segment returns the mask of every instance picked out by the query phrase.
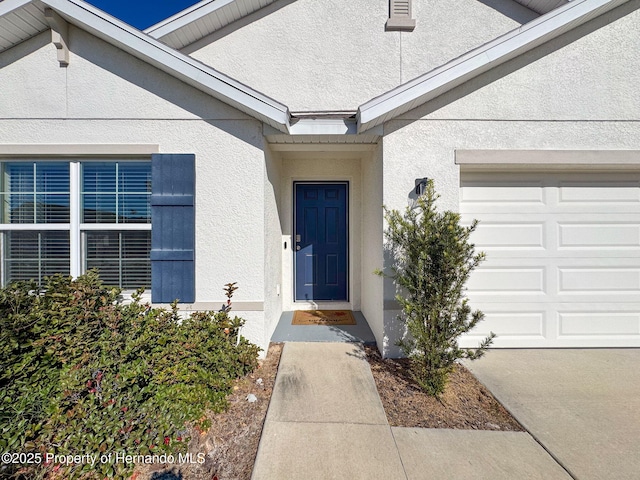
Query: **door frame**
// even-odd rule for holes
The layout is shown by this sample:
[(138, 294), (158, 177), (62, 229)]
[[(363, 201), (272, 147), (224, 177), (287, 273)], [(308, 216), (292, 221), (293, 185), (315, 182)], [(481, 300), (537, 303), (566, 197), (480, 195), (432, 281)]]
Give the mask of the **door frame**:
[(292, 283), (292, 297), (293, 303), (304, 304), (310, 302), (307, 300), (296, 300), (296, 269), (297, 253), (294, 247), (297, 228), (296, 219), (297, 215), (296, 194), (297, 185), (303, 184), (310, 185), (345, 185), (346, 189), (346, 197), (345, 201), (346, 215), (346, 237), (345, 241), (346, 253), (346, 298), (341, 300), (318, 300), (313, 302), (332, 303), (341, 303), (350, 302), (350, 207), (350, 182), (347, 180), (294, 180), (292, 186), (292, 226), (293, 228), (291, 237), (292, 263), (292, 269), (291, 273)]

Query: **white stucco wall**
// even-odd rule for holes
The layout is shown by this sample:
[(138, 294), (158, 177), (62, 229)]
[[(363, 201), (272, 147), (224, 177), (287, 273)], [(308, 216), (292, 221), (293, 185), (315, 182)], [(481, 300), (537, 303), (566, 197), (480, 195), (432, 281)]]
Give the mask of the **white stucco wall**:
[(415, 1), (413, 9), (417, 25), (413, 32), (385, 32), (384, 28), (388, 15), (388, 0), (281, 0), (216, 33), (186, 48), (186, 53), (288, 105), (292, 111), (323, 110), (355, 110), (360, 104), (442, 64), (506, 32), (535, 17), (533, 13), (511, 1), (506, 8), (491, 8), (488, 4), (505, 4), (500, 0), (458, 0), (454, 2), (443, 0)]
[[(568, 35), (560, 38), (449, 93), (384, 125), (384, 204), (392, 208), (404, 209), (409, 201), (409, 193), (416, 178), (425, 176), (434, 179), (436, 189), (441, 196), (439, 203), (441, 209), (458, 210), (460, 175), (459, 168), (455, 163), (455, 151), (461, 149), (477, 149), (640, 150), (640, 62), (640, 10), (632, 11), (640, 2), (630, 2), (624, 9), (612, 12)], [(385, 333), (390, 341), (386, 354), (394, 357), (400, 351), (393, 347), (399, 333), (394, 319), (397, 312), (387, 308), (385, 312)], [(395, 293), (392, 285), (385, 284), (385, 301), (389, 303)], [(621, 12), (629, 14), (620, 18)]]
[(363, 192), (362, 199), (362, 244), (361, 251), (366, 253), (362, 255), (361, 282), (361, 310), (366, 319), (380, 347), (384, 344), (385, 338), (383, 315), (383, 279), (373, 273), (384, 267), (383, 248), (383, 213), (382, 209), (383, 199), (383, 148), (381, 143), (367, 158), (363, 158), (361, 162)]
[(267, 147), (265, 151), (265, 175), (264, 179), (265, 225), (264, 273), (265, 279), (264, 310), (264, 341), (267, 345), (282, 313), (283, 296), (282, 287), (282, 260), (284, 249), (283, 240), (281, 195), (282, 171), (282, 160), (277, 154)]
[[(69, 68), (59, 68), (56, 53), (47, 33), (30, 40), (0, 55), (0, 144), (156, 144), (164, 153), (195, 153), (196, 160), (196, 302), (214, 302), (218, 306), (225, 300), (223, 289), (224, 283), (237, 281), (239, 288), (234, 297), (235, 302), (263, 302), (265, 297), (265, 222), (272, 222), (265, 214), (265, 158), (261, 123), (210, 97), (76, 28), (69, 28), (70, 63)], [(244, 335), (265, 348), (264, 312), (260, 311), (234, 312), (248, 319)]]

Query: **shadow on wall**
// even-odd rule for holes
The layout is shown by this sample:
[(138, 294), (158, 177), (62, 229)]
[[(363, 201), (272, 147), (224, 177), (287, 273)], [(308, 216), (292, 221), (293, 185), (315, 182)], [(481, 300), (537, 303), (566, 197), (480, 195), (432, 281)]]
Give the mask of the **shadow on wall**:
[[(534, 49), (488, 71), (471, 80), (460, 85), (411, 111), (411, 119), (392, 122), (385, 125), (385, 135), (388, 135), (462, 98), (537, 61), (598, 30), (624, 17), (640, 8), (640, 0), (632, 0), (554, 39), (539, 46)], [(479, 0), (486, 4), (499, 3), (495, 0)]]
[[(406, 326), (403, 321), (399, 318), (402, 312), (401, 306), (396, 299), (396, 295), (402, 295), (402, 290), (394, 282), (394, 281), (386, 275), (383, 280), (384, 304), (383, 318), (384, 334), (384, 344), (381, 353), (383, 358), (400, 358), (405, 356), (397, 343), (406, 336), (407, 332)], [(384, 263), (383, 270), (386, 274), (391, 274), (391, 269), (396, 262), (395, 255), (389, 243), (385, 241), (383, 249), (383, 259)], [(416, 202), (417, 195), (413, 189), (408, 196), (409, 205)]]
[(240, 29), (247, 25), (259, 20), (293, 3), (298, 0), (278, 0), (248, 15), (197, 41), (181, 49), (181, 52), (188, 55)]
[(529, 22), (539, 17), (540, 15), (528, 8), (514, 1), (496, 0), (477, 0), (481, 3), (495, 10), (516, 22), (520, 23), (521, 25)]
[[(137, 86), (194, 115), (215, 127), (259, 149), (263, 148), (262, 128), (259, 121), (193, 87), (133, 56), (86, 32), (74, 27), (70, 32), (70, 42), (72, 53), (133, 85)], [(255, 122), (255, 128), (238, 128), (238, 124), (248, 120)], [(176, 121), (183, 119), (175, 117)], [(141, 112), (144, 119), (144, 112)]]
[[(1, 69), (34, 53), (40, 49), (51, 43), (51, 35), (49, 31), (46, 31), (39, 34), (34, 37), (22, 42), (15, 46), (7, 50), (3, 51), (0, 55), (0, 69)], [(52, 54), (55, 59), (55, 53)]]

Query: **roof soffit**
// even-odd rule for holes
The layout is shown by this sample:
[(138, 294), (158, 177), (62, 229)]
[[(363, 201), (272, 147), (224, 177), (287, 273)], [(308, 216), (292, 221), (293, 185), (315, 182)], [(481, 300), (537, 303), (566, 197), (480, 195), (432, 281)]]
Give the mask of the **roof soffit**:
[(0, 52), (12, 47), (50, 28), (44, 13), (45, 6), (40, 1), (26, 0), (5, 0), (0, 2)]

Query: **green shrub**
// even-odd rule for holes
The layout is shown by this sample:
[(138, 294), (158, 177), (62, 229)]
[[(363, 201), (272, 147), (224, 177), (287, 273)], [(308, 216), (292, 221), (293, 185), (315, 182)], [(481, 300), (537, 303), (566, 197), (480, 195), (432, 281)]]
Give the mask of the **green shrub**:
[(181, 320), (175, 302), (170, 310), (152, 308), (141, 302), (141, 290), (127, 303), (120, 301), (120, 290), (103, 286), (94, 271), (74, 280), (60, 276), (50, 277), (41, 288), (32, 283), (15, 283), (0, 291), (0, 395), (0, 452), (41, 453), (42, 465), (27, 465), (0, 473), (35, 478), (53, 470), (65, 478), (127, 478), (133, 465), (113, 461), (91, 465), (44, 464), (45, 454), (74, 455), (123, 452), (129, 455), (176, 454), (186, 451), (189, 431), (208, 428), (204, 415), (206, 410), (221, 411), (225, 409), (233, 380), (256, 368), (259, 349), (239, 335), (244, 320), (229, 315), (233, 284), (227, 285), (228, 307), (220, 312), (197, 312)]
[(438, 196), (435, 192), (433, 182), (429, 180), (425, 194), (418, 198), (415, 208), (408, 208), (402, 215), (399, 211), (384, 209), (388, 226), (385, 232), (389, 251), (393, 263), (390, 276), (398, 287), (397, 300), (403, 309), (399, 318), (405, 324), (408, 335), (398, 343), (411, 361), (412, 374), (420, 387), (430, 395), (437, 396), (444, 392), (448, 376), (457, 360), (461, 358), (476, 359), (483, 355), (495, 336), (491, 334), (481, 342), (477, 349), (463, 349), (458, 346), (458, 337), (474, 328), (484, 315), (479, 311), (472, 312), (464, 293), (464, 286), (471, 272), (484, 258), (484, 253), (475, 254), (474, 245), (468, 241), (477, 224), (475, 220), (469, 227), (460, 226), (460, 215), (451, 211), (438, 212), (435, 206)]

